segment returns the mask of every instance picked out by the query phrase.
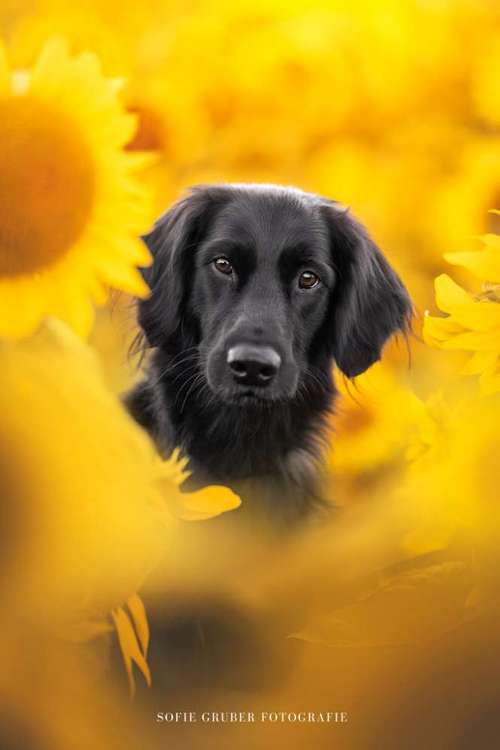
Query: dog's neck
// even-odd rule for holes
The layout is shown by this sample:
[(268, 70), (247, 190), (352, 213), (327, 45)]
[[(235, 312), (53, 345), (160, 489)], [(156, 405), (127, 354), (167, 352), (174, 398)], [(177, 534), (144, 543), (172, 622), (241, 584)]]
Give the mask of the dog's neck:
[[(264, 496), (270, 493), (276, 497), (287, 494), (283, 505), (310, 505), (315, 495), (326, 417), (333, 406), (335, 389), (330, 369), (326, 367), (307, 382), (296, 397), (288, 401), (251, 406), (231, 405), (207, 395), (206, 384), (190, 385), (186, 379), (182, 380), (182, 369), (171, 365), (173, 359), (158, 349), (153, 356), (149, 378), (133, 393), (128, 405), (133, 415), (153, 436), (161, 454), (167, 457), (178, 446), (189, 461), (188, 468), (193, 474), (188, 483), (193, 487), (209, 484), (224, 484), (237, 490), (253, 488), (253, 494), (262, 498), (263, 506), (268, 507), (269, 503)], [(192, 384), (200, 381), (193, 376)]]

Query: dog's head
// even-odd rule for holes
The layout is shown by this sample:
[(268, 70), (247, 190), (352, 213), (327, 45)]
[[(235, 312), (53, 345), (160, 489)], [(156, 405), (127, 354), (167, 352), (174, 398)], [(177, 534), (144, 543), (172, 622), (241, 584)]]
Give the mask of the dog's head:
[(226, 402), (237, 403), (293, 399), (303, 379), (318, 369), (329, 367), (332, 359), (349, 378), (359, 374), (380, 358), (383, 345), (393, 332), (407, 330), (412, 305), (403, 284), (360, 224), (336, 203), (295, 189), (261, 185), (216, 185), (196, 187), (162, 216), (144, 240), (154, 256), (153, 265), (144, 272), (153, 294), (139, 305), (139, 319), (149, 346), (159, 347), (176, 356), (186, 350), (199, 354), (201, 374), (212, 393)]

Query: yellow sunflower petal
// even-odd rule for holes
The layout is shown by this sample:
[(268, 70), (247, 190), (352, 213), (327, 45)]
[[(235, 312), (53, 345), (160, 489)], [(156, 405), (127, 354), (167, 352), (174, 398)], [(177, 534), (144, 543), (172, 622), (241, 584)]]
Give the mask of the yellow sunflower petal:
[(149, 687), (151, 684), (151, 676), (149, 667), (139, 645), (136, 634), (128, 616), (123, 609), (120, 607), (112, 611), (112, 616), (115, 626), (127, 674), (131, 697), (135, 692), (135, 682), (133, 674), (133, 663), (137, 664)]
[(500, 359), (497, 358), (497, 364), (493, 372), (487, 371), (483, 372), (480, 377), (480, 384), (482, 395), (491, 395), (500, 392)]
[(442, 274), (435, 279), (436, 305), (444, 312), (452, 313), (454, 308), (458, 305), (462, 305), (471, 302), (471, 296), (446, 274)]
[(61, 37), (53, 37), (46, 42), (34, 66), (31, 78), (31, 85), (34, 90), (38, 89), (40, 85), (44, 86), (48, 86), (52, 89), (59, 80), (66, 66), (68, 59), (68, 41)]
[(139, 151), (127, 154), (129, 163), (131, 170), (136, 171), (143, 170), (159, 163), (160, 157), (156, 152)]
[(437, 345), (464, 331), (464, 327), (458, 323), (452, 318), (442, 318), (426, 315), (424, 319), (423, 333), (424, 341), (429, 344)]
[(91, 330), (94, 319), (94, 310), (89, 297), (77, 289), (66, 288), (61, 290), (57, 298), (53, 302), (51, 306), (51, 313), (62, 320), (69, 324), (76, 333), (83, 338), (87, 338)]
[(0, 336), (7, 338), (21, 338), (30, 334), (34, 331), (43, 313), (42, 298), (35, 292), (30, 294), (25, 284), (21, 283), (17, 285), (8, 283), (0, 278)]
[(489, 246), (482, 251), (470, 252), (447, 253), (444, 257), (450, 263), (464, 267), (482, 280), (493, 282), (500, 282), (500, 248)]
[(445, 349), (469, 350), (474, 351), (474, 350), (485, 351), (493, 349), (497, 351), (500, 347), (500, 338), (497, 332), (471, 331), (467, 331), (445, 341), (442, 345)]
[(183, 520), (203, 520), (211, 518), (241, 506), (241, 499), (227, 487), (216, 485), (211, 485), (195, 492), (189, 493), (180, 493), (179, 502), (181, 506), (179, 510), (179, 517)]
[(486, 370), (490, 370), (495, 367), (495, 364), (498, 358), (498, 354), (493, 351), (485, 350), (487, 351), (478, 351), (473, 354), (462, 369), (462, 375), (476, 375), (481, 373)]
[(128, 598), (126, 603), (131, 613), (142, 651), (145, 657), (147, 657), (149, 642), (149, 627), (145, 608), (141, 598), (136, 593), (134, 595)]
[(158, 482), (164, 481), (178, 487), (182, 484), (189, 475), (189, 471), (186, 469), (189, 459), (181, 456), (180, 449), (176, 448), (168, 459), (164, 460), (158, 459), (156, 466), (157, 478)]
[(148, 286), (139, 272), (132, 268), (116, 263), (109, 262), (107, 259), (103, 258), (98, 263), (99, 270), (103, 280), (111, 286), (116, 287), (124, 291), (141, 298), (147, 298), (151, 293)]
[(479, 331), (488, 331), (496, 328), (500, 328), (500, 305), (486, 300), (474, 300), (465, 305), (460, 305), (454, 308), (453, 315), (454, 320), (466, 328)]

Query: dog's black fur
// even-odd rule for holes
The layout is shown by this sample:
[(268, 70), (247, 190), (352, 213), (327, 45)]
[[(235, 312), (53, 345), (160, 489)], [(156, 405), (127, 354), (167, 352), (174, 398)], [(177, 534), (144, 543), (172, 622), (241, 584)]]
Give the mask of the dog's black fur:
[[(287, 518), (303, 516), (315, 505), (317, 464), (324, 421), (334, 402), (333, 361), (348, 378), (358, 375), (379, 359), (385, 342), (395, 331), (407, 332), (412, 308), (407, 290), (362, 226), (340, 204), (300, 190), (269, 185), (219, 185), (196, 186), (160, 218), (151, 232), (143, 238), (153, 254), (153, 265), (143, 272), (153, 294), (139, 304), (139, 320), (147, 348), (154, 350), (146, 379), (127, 396), (128, 410), (153, 436), (161, 453), (167, 457), (177, 445), (188, 458), (194, 484), (223, 483), (239, 491), (251, 508), (257, 503)], [(265, 388), (240, 385), (228, 365), (228, 350), (240, 344), (257, 346), (258, 351), (275, 351), (281, 364), (275, 378)], [(303, 289), (304, 279), (313, 286)]]

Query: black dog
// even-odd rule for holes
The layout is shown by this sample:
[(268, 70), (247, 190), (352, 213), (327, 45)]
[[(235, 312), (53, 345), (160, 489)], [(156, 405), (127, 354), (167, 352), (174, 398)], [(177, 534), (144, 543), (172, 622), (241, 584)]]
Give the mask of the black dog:
[(337, 203), (296, 189), (267, 185), (222, 184), (196, 187), (162, 216), (145, 240), (154, 257), (153, 265), (143, 272), (153, 294), (139, 305), (139, 319), (147, 348), (154, 349), (148, 376), (126, 399), (131, 413), (153, 436), (161, 453), (166, 456), (178, 445), (188, 458), (194, 484), (220, 483), (232, 487), (244, 497), (247, 509), (259, 505), (287, 519), (301, 516), (315, 506), (317, 466), (323, 423), (334, 402), (333, 361), (348, 378), (360, 374), (380, 358), (383, 345), (391, 334), (408, 329), (412, 306), (406, 289), (361, 225)]

